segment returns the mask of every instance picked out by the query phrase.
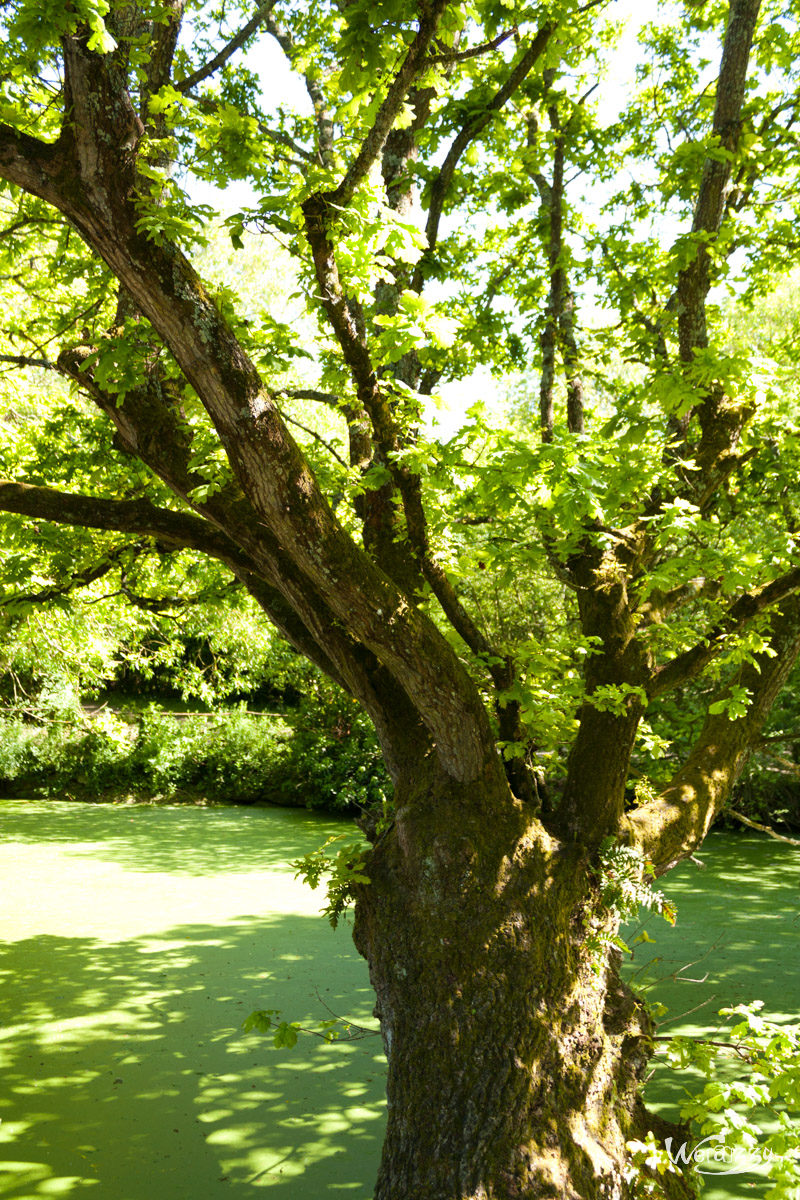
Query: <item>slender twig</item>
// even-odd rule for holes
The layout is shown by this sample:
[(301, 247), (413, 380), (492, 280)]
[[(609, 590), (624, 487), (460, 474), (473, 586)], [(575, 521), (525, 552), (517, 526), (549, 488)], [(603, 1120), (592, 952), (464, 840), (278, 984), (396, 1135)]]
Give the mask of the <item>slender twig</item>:
[(515, 26), (500, 34), (494, 39), (467, 50), (446, 52), (430, 56), (427, 61), (434, 64), (462, 62), (482, 55), (496, 49), (512, 36), (518, 32), (518, 28)]
[(0, 233), (0, 240), (7, 238), (26, 226), (33, 225), (41, 226), (44, 225), (52, 225), (57, 226), (61, 224), (59, 220), (51, 218), (39, 217), (26, 217), (20, 219), (4, 229)]
[[(325, 166), (330, 168), (334, 167), (334, 124), (328, 99), (318, 79), (306, 72), (303, 77), (308, 95), (313, 107), (318, 139), (318, 160)], [(276, 21), (273, 14), (269, 14), (266, 23), (267, 31), (278, 43), (291, 66), (294, 67), (295, 43), (290, 33)]]
[(109, 553), (108, 557), (100, 563), (81, 572), (73, 573), (63, 584), (54, 584), (34, 593), (19, 593), (0, 600), (0, 607), (12, 607), (23, 604), (45, 604), (57, 598), (67, 596), (73, 591), (90, 585), (106, 575), (117, 566), (120, 558), (126, 549), (142, 549), (138, 547), (122, 547)]
[[(690, 1039), (694, 1044), (711, 1046), (717, 1048), (732, 1050), (741, 1060), (748, 1062), (753, 1062), (752, 1053), (746, 1048), (735, 1043), (702, 1038), (692, 1038)], [(674, 1037), (663, 1035), (655, 1035), (652, 1040), (656, 1042), (670, 1043), (674, 1041)]]
[(331, 444), (316, 431), (301, 422), (284, 411), (282, 413), (283, 419), (310, 435), (320, 444), (344, 467), (348, 469), (349, 465), (341, 456)]

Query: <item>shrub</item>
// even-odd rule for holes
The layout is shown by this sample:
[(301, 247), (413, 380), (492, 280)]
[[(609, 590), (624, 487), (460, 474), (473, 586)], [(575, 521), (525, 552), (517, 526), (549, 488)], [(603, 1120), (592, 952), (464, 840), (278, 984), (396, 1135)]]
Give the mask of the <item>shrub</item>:
[(212, 801), (249, 804), (264, 802), (348, 812), (380, 807), (390, 788), (374, 733), (365, 715), (351, 702), (326, 688), (285, 719), (274, 715), (247, 713), (243, 708), (177, 717), (151, 706), (138, 712), (103, 710), (90, 716), (83, 712), (74, 694), (62, 691), (43, 693), (32, 710), (0, 715), (0, 793), (41, 795), (113, 799), (124, 795), (163, 800), (206, 798)]

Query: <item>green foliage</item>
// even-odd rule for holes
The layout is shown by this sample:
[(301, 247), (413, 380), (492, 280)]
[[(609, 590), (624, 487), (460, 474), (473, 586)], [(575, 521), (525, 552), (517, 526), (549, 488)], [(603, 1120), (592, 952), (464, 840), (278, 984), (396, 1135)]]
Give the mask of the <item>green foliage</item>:
[(722, 1018), (743, 1018), (713, 1038), (677, 1037), (670, 1040), (665, 1051), (668, 1064), (681, 1073), (694, 1069), (706, 1082), (698, 1094), (687, 1089), (680, 1111), (681, 1120), (686, 1123), (687, 1137), (681, 1146), (675, 1136), (660, 1144), (652, 1132), (642, 1141), (629, 1141), (630, 1162), (627, 1177), (635, 1200), (662, 1200), (671, 1193), (660, 1184), (665, 1175), (684, 1176), (697, 1189), (718, 1174), (763, 1174), (773, 1185), (765, 1194), (767, 1200), (795, 1200), (800, 1191), (800, 1134), (797, 1119), (800, 1108), (800, 1026), (778, 1023), (761, 1015), (761, 1000), (719, 1011)]
[[(723, 1042), (684, 1038), (673, 1039), (668, 1051), (669, 1065), (682, 1070), (692, 1065), (709, 1080), (699, 1095), (688, 1098), (681, 1107), (681, 1119), (689, 1121), (700, 1136), (714, 1146), (724, 1147), (726, 1162), (761, 1165), (773, 1185), (766, 1194), (767, 1200), (793, 1200), (800, 1192), (800, 1026), (777, 1023), (761, 1015), (761, 1000), (721, 1010), (720, 1015), (729, 1019), (742, 1018), (725, 1031)], [(746, 1075), (739, 1074), (745, 1065)]]
[[(324, 733), (313, 734), (291, 710), (284, 716), (253, 714), (239, 708), (176, 717), (156, 707), (115, 711), (107, 708), (87, 716), (69, 679), (55, 681), (21, 709), (0, 715), (0, 791), (7, 795), (74, 796), (84, 798), (132, 796), (165, 800), (203, 798), (219, 803), (272, 803), (350, 813), (380, 810), (385, 792), (368, 777), (365, 783), (358, 741), (327, 739)], [(296, 738), (302, 742), (301, 751), (293, 745)]]
[(245, 1033), (255, 1030), (263, 1034), (271, 1033), (273, 1038), (273, 1045), (277, 1048), (293, 1048), (297, 1043), (300, 1026), (298, 1022), (277, 1021), (280, 1014), (279, 1010), (256, 1010), (249, 1015), (243, 1023), (242, 1028)]
[(278, 718), (254, 716), (235, 710), (215, 716), (199, 714), (178, 719), (150, 707), (139, 713), (102, 710), (94, 716), (85, 716), (74, 693), (66, 687), (63, 692), (44, 691), (27, 715), (0, 716), (0, 786), (6, 795), (23, 795), (32, 791), (59, 797), (73, 795), (83, 798), (131, 796), (166, 800), (200, 796), (219, 802), (253, 803), (272, 799), (270, 781), (277, 774), (282, 744), (290, 735), (290, 727)]
[(297, 803), (292, 797), (302, 796), (309, 807), (320, 807), (335, 811), (369, 813), (381, 810), (391, 792), (391, 784), (383, 762), (374, 729), (363, 711), (338, 689), (318, 679), (312, 694), (300, 705), (292, 716), (293, 736), (286, 745), (276, 786), (275, 796), (278, 801)]
[(630, 948), (618, 933), (619, 924), (634, 918), (642, 907), (658, 913), (670, 924), (675, 924), (676, 916), (674, 907), (661, 892), (654, 890), (651, 885), (655, 875), (653, 864), (643, 859), (639, 851), (616, 841), (612, 836), (602, 840), (598, 853), (598, 893), (595, 907), (584, 916), (584, 926), (587, 931), (585, 943), (595, 971), (601, 970), (610, 949), (615, 948), (624, 953), (631, 953)]
[(321, 847), (293, 863), (295, 877), (302, 878), (312, 889), (316, 889), (324, 879), (326, 890), (326, 904), (322, 912), (329, 920), (332, 927), (336, 929), (340, 919), (350, 905), (357, 897), (359, 889), (371, 883), (368, 876), (369, 847), (362, 841), (350, 840), (338, 848), (335, 853), (328, 852), (328, 847), (343, 840), (346, 835), (338, 835), (328, 839)]
[(649, 1131), (644, 1140), (632, 1139), (627, 1143), (629, 1158), (625, 1173), (626, 1182), (630, 1188), (632, 1200), (667, 1200), (669, 1192), (660, 1184), (665, 1175), (679, 1177), (682, 1173), (681, 1168), (676, 1165), (665, 1146), (658, 1142), (653, 1132)]
[[(9, 314), (0, 338), (3, 359), (39, 363), (19, 386), (0, 384), (2, 474), (111, 502), (143, 500), (204, 524), (241, 582), (277, 588), (307, 637), (358, 696), (403, 694), (448, 766), (447, 733), (464, 761), (491, 761), (482, 698), (508, 764), (547, 772), (554, 785), (527, 854), (543, 846), (565, 762), (584, 810), (569, 819), (576, 841), (593, 845), (621, 819), (626, 767), (638, 780), (633, 803), (653, 802), (704, 728), (723, 733), (690, 761), (708, 779), (660, 849), (665, 863), (703, 834), (716, 778), (736, 775), (771, 695), (762, 681), (779, 632), (762, 591), (797, 568), (800, 435), (790, 407), (797, 383), (797, 308), (758, 337), (726, 313), (726, 295), (751, 312), (796, 248), (800, 24), (795, 0), (753, 6), (753, 72), (737, 100), (737, 57), (750, 34), (730, 37), (718, 77), (706, 55), (724, 34), (729, 7), (720, 1), (661, 6), (641, 32), (636, 78), (619, 104), (608, 94), (618, 33), (614, 5), (484, 0), (445, 8), (418, 65), (408, 58), (433, 11), (405, 0), (276, 6), (268, 31), (312, 101), (299, 111), (265, 93), (243, 35), (237, 62), (215, 56), (253, 12), (246, 0), (189, 1), (171, 83), (163, 79), (173, 49), (162, 2), (5, 0), (1, 14), (0, 299)], [(222, 569), (159, 543), (142, 517), (143, 536), (54, 532), (4, 519), (3, 621), (7, 709), (0, 759), (7, 786), (202, 794), (227, 799), (291, 798), (387, 816), (388, 784), (374, 735), (356, 708), (297, 670), (253, 629), (252, 611)], [(675, 920), (640, 854), (606, 837), (586, 888), (585, 947), (598, 974), (623, 942), (616, 930), (643, 905)], [(264, 686), (311, 695), (285, 724), (239, 710), (176, 722), (154, 711), (86, 717), (79, 697), (125, 676), (210, 703)], [(431, 391), (466, 380), (480, 366), (486, 380), (517, 369), (523, 377), (521, 404), (476, 406), (450, 442), (435, 439), (428, 420)], [(369, 884), (369, 851), (352, 840), (294, 864), (313, 888), (325, 884), (331, 924)], [(694, 1115), (783, 1096), (792, 1072), (772, 1071), (773, 1047), (751, 1044), (755, 1083), (709, 1092)], [(192, 177), (216, 186), (246, 182), (248, 201), (221, 226), (192, 195)], [(118, 592), (141, 614), (119, 638), (84, 611)], [(83, 384), (110, 421), (64, 386), (43, 387), (41, 374), (80, 360)], [(37, 608), (57, 605), (70, 635), (46, 662)], [(264, 1008), (248, 1020), (282, 1047), (296, 1042), (299, 1026)], [(600, 730), (610, 753), (596, 782), (580, 775)], [(387, 126), (375, 127), (405, 61), (412, 67)], [(85, 195), (70, 196), (62, 164), (74, 148)], [(655, 1176), (670, 1169), (651, 1142), (633, 1149)], [(304, 463), (270, 409), (274, 400), (303, 443)], [(340, 561), (361, 563), (348, 581), (361, 605), (340, 588)], [(258, 401), (246, 355), (263, 371), (267, 397)], [(559, 413), (542, 431), (537, 392)], [(390, 554), (380, 554), (384, 519), (397, 533)], [(455, 654), (434, 637), (422, 614), (440, 624)], [(421, 631), (438, 652), (417, 662)], [(392, 573), (403, 598), (387, 616)], [(361, 546), (340, 555), (347, 531), (362, 538)], [(591, 740), (567, 757), (578, 728)], [(189, 252), (207, 284), (183, 268)], [(541, 41), (530, 73), (517, 68)], [(761, 1036), (751, 1012), (743, 1039)], [(725, 1137), (744, 1128), (726, 1114)], [(56, 197), (50, 208), (24, 190)]]
[(271, 1036), (273, 1046), (278, 1049), (292, 1049), (296, 1046), (300, 1033), (310, 1034), (330, 1043), (343, 1038), (349, 1040), (372, 1031), (364, 1030), (354, 1031), (353, 1026), (337, 1017), (319, 1021), (310, 1026), (305, 1026), (296, 1020), (291, 1022), (281, 1019), (281, 1010), (271, 1009), (261, 1009), (251, 1012), (242, 1025), (243, 1033), (256, 1032)]

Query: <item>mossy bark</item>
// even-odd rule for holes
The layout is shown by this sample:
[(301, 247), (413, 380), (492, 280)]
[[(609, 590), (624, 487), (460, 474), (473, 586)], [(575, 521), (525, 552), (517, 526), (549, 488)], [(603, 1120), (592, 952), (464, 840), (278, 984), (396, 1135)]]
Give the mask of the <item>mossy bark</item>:
[[(397, 823), (376, 843), (368, 869), (371, 882), (357, 902), (355, 942), (369, 964), (388, 1060), (388, 1128), (374, 1200), (518, 1200), (524, 1196), (595, 1200), (625, 1197), (626, 1141), (645, 1132), (647, 1117), (636, 1096), (652, 1047), (650, 1018), (607, 961), (599, 961), (587, 945), (586, 918), (596, 892), (595, 878), (581, 850), (553, 840), (522, 806), (503, 805), (495, 793), (506, 785), (500, 778), (466, 792), (442, 777), (399, 786)], [(429, 804), (420, 805), (420, 791), (429, 788)], [(504, 819), (486, 819), (487, 811), (507, 813)]]

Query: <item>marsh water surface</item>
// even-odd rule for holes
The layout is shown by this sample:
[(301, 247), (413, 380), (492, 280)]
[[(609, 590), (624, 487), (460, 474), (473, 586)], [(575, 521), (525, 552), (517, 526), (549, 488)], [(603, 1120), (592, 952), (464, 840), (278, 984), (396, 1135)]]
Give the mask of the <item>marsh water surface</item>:
[[(335, 934), (318, 914), (322, 899), (295, 880), (288, 863), (349, 825), (299, 810), (115, 806), (3, 801), (0, 806), (0, 1195), (17, 1200), (69, 1196), (108, 1200), (210, 1200), (268, 1194), (270, 1200), (367, 1199), (376, 1173), (383, 1123), (384, 1064), (379, 1037), (328, 1045), (308, 1036), (292, 1051), (276, 1051), (261, 1036), (241, 1032), (242, 1019), (254, 1008), (278, 1008), (287, 1019), (315, 1022), (337, 1013), (370, 1027), (373, 1001), (366, 972), (344, 924)], [(777, 1015), (796, 1020), (800, 1001), (800, 851), (755, 837), (713, 834), (702, 851), (705, 871), (686, 863), (665, 881), (680, 914), (675, 930), (655, 919), (647, 925), (656, 945), (636, 948), (633, 970), (653, 956), (654, 993), (677, 1017), (668, 1032), (709, 1030), (723, 1004), (759, 997)], [(715, 1181), (708, 1200), (758, 1195), (764, 1189), (751, 1177)], [(682, 1082), (657, 1078), (653, 1098), (666, 1105), (676, 1102)]]

